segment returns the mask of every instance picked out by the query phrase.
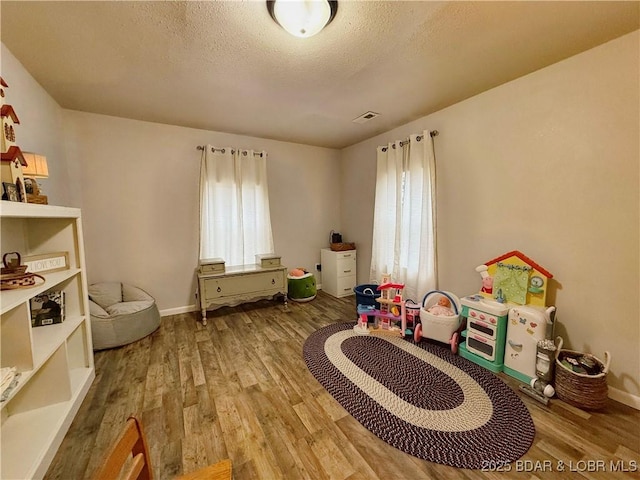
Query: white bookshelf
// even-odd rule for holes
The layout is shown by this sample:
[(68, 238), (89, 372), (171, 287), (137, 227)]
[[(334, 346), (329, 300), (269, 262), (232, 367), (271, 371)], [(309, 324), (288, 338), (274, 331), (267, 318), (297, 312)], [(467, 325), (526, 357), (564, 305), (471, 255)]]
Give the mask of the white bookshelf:
[[(0, 363), (2, 367), (16, 367), (21, 374), (18, 385), (13, 389), (5, 402), (0, 403), (0, 479), (38, 479), (44, 476), (95, 376), (93, 357), (81, 217), (80, 209), (73, 208), (0, 201), (1, 253), (18, 251), (22, 257), (67, 251), (70, 269), (42, 274), (46, 281), (32, 288), (0, 291)], [(65, 294), (65, 320), (59, 324), (31, 328), (30, 298), (50, 290), (63, 290)]]

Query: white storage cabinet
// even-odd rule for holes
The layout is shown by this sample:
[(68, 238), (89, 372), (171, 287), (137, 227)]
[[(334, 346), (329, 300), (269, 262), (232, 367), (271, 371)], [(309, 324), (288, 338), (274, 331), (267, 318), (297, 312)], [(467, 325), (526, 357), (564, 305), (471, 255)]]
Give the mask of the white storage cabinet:
[[(18, 251), (22, 257), (57, 252), (68, 252), (69, 269), (41, 274), (46, 279), (32, 288), (0, 291), (0, 362), (2, 367), (16, 367), (20, 373), (19, 382), (1, 405), (0, 445), (0, 479), (36, 479), (44, 476), (95, 376), (88, 305), (87, 285), (80, 209), (3, 201), (0, 206), (2, 245), (2, 253)], [(63, 290), (65, 295), (65, 318), (63, 323), (31, 328), (30, 298), (49, 290)]]
[(333, 251), (329, 249), (321, 249), (321, 256), (322, 280), (322, 290), (331, 295), (339, 298), (355, 294), (353, 290), (356, 285), (356, 250), (340, 251)]

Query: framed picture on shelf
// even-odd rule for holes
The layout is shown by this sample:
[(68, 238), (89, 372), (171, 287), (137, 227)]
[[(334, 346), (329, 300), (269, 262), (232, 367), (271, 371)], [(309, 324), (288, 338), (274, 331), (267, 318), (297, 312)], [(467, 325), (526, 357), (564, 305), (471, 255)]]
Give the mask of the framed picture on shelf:
[(69, 261), (69, 252), (56, 252), (54, 253), (35, 255), (24, 257), (23, 264), (27, 265), (27, 271), (33, 273), (37, 273), (52, 272), (69, 269), (70, 268)]
[(45, 292), (30, 299), (31, 320), (32, 327), (36, 327), (62, 323), (64, 321), (65, 313), (64, 291), (53, 291)]
[(2, 182), (3, 188), (3, 194), (2, 199), (11, 201), (15, 202), (19, 202), (20, 200), (18, 193), (17, 185), (13, 183), (7, 182)]

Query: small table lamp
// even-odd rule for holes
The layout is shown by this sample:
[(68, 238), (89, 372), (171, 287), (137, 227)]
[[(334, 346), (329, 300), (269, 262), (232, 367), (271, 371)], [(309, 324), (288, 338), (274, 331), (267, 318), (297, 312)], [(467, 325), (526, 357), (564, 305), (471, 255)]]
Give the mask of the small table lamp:
[(27, 201), (30, 203), (47, 204), (48, 202), (47, 196), (41, 195), (41, 191), (35, 179), (38, 178), (49, 178), (47, 160), (45, 156), (29, 152), (23, 152), (23, 155), (27, 163), (27, 167), (23, 167), (23, 176), (30, 182), (25, 182), (25, 186), (27, 191)]

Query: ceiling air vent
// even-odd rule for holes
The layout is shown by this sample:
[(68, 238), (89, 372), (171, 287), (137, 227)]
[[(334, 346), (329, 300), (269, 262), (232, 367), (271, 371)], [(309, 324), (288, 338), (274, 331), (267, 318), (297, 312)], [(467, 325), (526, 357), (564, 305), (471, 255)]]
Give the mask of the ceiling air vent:
[(379, 116), (381, 114), (370, 111), (369, 111), (352, 120), (353, 123), (357, 123), (361, 124)]

